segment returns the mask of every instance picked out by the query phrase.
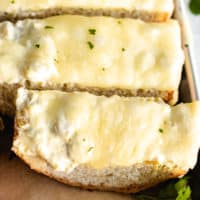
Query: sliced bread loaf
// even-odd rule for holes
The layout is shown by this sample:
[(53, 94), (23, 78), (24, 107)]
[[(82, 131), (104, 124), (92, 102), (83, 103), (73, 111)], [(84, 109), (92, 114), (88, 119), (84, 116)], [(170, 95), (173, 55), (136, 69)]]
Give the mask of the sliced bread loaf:
[(15, 135), (12, 150), (28, 164), (32, 169), (73, 186), (77, 186), (89, 189), (95, 189), (122, 192), (137, 192), (144, 189), (171, 178), (182, 176), (195, 166), (200, 143), (200, 128), (199, 124), (200, 116), (200, 103), (181, 104), (172, 108), (158, 99), (150, 98), (112, 96), (112, 97), (97, 96), (87, 93), (68, 93), (56, 91), (30, 91), (21, 89), (18, 91), (17, 106), (17, 111), (15, 121)]

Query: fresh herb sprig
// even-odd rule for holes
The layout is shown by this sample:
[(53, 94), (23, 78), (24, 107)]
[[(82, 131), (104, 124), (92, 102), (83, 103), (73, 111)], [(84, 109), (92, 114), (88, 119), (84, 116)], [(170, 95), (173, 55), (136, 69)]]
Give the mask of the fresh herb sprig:
[(191, 200), (191, 189), (188, 182), (189, 182), (189, 177), (187, 176), (185, 177), (180, 179), (176, 182), (173, 181), (171, 182), (160, 190), (157, 194), (142, 193), (134, 195), (133, 194), (134, 199), (141, 200)]
[(195, 14), (200, 14), (200, 1), (198, 0), (190, 0), (189, 7), (192, 13)]

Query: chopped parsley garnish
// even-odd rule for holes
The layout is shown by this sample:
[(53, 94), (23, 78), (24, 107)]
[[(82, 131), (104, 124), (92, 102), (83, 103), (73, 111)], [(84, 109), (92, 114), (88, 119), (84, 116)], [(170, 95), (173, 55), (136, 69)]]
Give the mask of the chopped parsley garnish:
[(40, 44), (35, 44), (36, 49), (37, 48), (40, 48)]
[(187, 48), (190, 46), (187, 44), (183, 45)]
[(55, 57), (54, 60), (57, 64), (58, 62), (58, 61)]
[(91, 35), (95, 35), (96, 33), (96, 29), (89, 29), (88, 31)]
[(84, 143), (86, 140), (85, 138), (82, 139)]
[(119, 19), (117, 22), (118, 24), (122, 24), (122, 23)]
[(87, 43), (90, 49), (92, 50), (94, 47), (93, 43), (89, 41)]
[(47, 25), (43, 28), (48, 29), (54, 29), (54, 27), (52, 26)]
[(105, 71), (105, 68), (103, 66), (102, 71)]
[(195, 14), (200, 14), (200, 1), (198, 0), (190, 0), (189, 6), (192, 13)]
[(165, 131), (161, 128), (159, 128), (159, 132), (162, 133)]
[(10, 0), (10, 3), (13, 4), (15, 3), (15, 0)]
[(123, 53), (126, 49), (124, 48), (123, 48), (121, 49)]
[(89, 147), (88, 152), (89, 152), (95, 148), (93, 147)]

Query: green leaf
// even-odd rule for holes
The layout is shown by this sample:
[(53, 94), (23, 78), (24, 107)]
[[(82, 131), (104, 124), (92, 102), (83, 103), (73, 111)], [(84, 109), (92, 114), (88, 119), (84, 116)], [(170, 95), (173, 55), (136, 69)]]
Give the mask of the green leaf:
[(187, 176), (181, 179), (175, 184), (175, 188), (178, 193), (182, 188), (183, 188), (187, 186), (188, 184), (189, 177)]
[(189, 186), (186, 186), (182, 188), (178, 191), (178, 195), (176, 199), (177, 200), (190, 200), (191, 198), (191, 190)]
[(192, 11), (193, 14), (200, 14), (200, 1), (198, 0), (190, 0), (189, 6), (191, 11)]
[(189, 181), (189, 177), (187, 176), (182, 178), (177, 181), (172, 180), (168, 185), (162, 186), (161, 187), (160, 191), (152, 194), (152, 191), (151, 193), (145, 192), (134, 195), (133, 196), (135, 199), (140, 200), (191, 200), (191, 194), (192, 192), (190, 186), (188, 185)]

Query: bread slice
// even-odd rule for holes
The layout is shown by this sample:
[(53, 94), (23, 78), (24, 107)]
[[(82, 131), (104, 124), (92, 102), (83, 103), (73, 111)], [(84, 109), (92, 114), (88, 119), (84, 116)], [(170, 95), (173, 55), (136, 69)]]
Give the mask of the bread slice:
[(122, 192), (137, 192), (144, 189), (171, 178), (182, 176), (195, 165), (200, 144), (200, 128), (199, 124), (200, 116), (200, 102), (185, 104), (181, 104), (172, 108), (158, 99), (150, 98), (140, 98), (112, 96), (112, 97), (97, 96), (87, 93), (81, 92), (68, 93), (56, 91), (33, 91), (21, 89), (18, 92), (17, 102), (17, 111), (15, 121), (15, 135), (12, 150), (21, 158), (33, 169), (67, 184), (84, 188)]
[(89, 16), (100, 15), (110, 16), (117, 17), (131, 17), (138, 18), (142, 19), (146, 21), (154, 21), (158, 22), (165, 21), (171, 17), (174, 7), (173, 0), (151, 0), (147, 2), (139, 0), (108, 0), (104, 1), (100, 0), (64, 0), (63, 1), (59, 0), (50, 1), (46, 0), (31, 0), (27, 1), (21, 0), (14, 1), (6, 0), (0, 0), (0, 20), (10, 19), (12, 20), (28, 18), (41, 18), (48, 17), (53, 15), (70, 14), (81, 14)]
[(140, 20), (128, 19), (117, 19), (106, 17), (88, 17), (67, 15), (53, 17), (41, 20), (31, 20), (19, 21), (15, 24), (8, 22), (0, 23), (0, 72), (1, 76), (0, 83), (0, 96), (9, 96), (5, 98), (15, 99), (2, 90), (5, 84), (8, 91), (12, 91), (9, 87), (13, 88), (16, 85), (26, 86), (32, 89), (58, 89), (68, 91), (78, 90), (81, 91), (88, 91), (97, 94), (103, 94), (109, 96), (115, 94), (127, 96), (150, 96), (161, 97), (167, 102), (175, 103), (177, 99), (177, 91), (179, 86), (184, 58), (181, 43), (180, 28), (178, 22), (174, 20), (170, 20), (165, 23), (146, 23)]

